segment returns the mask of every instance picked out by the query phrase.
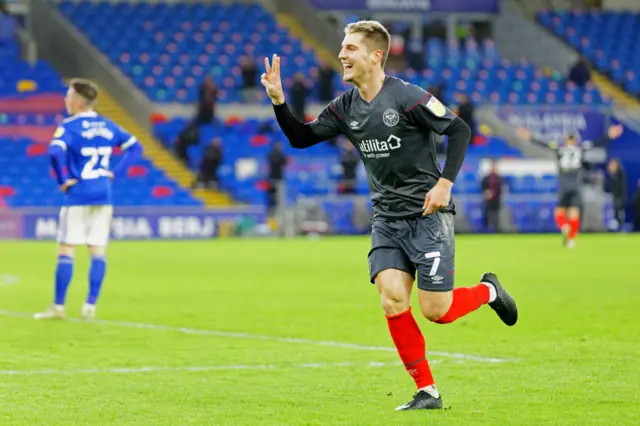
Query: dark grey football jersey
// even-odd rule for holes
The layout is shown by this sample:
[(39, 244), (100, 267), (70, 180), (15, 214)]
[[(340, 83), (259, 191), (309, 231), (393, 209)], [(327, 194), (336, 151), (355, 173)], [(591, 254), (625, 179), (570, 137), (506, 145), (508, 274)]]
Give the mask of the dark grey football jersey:
[[(354, 87), (331, 102), (309, 126), (320, 139), (329, 139), (341, 134), (346, 135), (358, 150), (365, 166), (374, 209), (374, 218), (403, 218), (421, 216), (426, 193), (434, 186), (442, 174), (436, 158), (435, 134), (442, 135), (450, 124), (455, 120), (456, 116), (437, 99), (421, 88), (392, 77), (386, 77), (382, 89), (371, 102), (364, 101)], [(452, 201), (446, 210), (453, 211), (454, 207)]]
[(558, 179), (558, 183), (560, 191), (577, 191), (581, 188), (583, 181), (584, 159), (584, 148), (577, 145), (566, 145), (557, 149)]

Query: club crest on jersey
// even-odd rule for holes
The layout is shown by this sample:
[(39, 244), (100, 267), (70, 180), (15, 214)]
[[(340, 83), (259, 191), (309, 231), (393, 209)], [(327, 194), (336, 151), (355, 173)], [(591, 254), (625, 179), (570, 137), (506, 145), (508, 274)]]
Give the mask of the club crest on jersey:
[(436, 97), (432, 96), (426, 104), (426, 107), (437, 117), (443, 117), (446, 113), (446, 109), (445, 107)]
[(57, 127), (53, 136), (54, 136), (54, 139), (60, 138), (65, 132), (64, 128), (62, 127)]
[(398, 112), (392, 109), (387, 109), (383, 114), (383, 123), (389, 127), (393, 127), (397, 125), (399, 121), (399, 116)]

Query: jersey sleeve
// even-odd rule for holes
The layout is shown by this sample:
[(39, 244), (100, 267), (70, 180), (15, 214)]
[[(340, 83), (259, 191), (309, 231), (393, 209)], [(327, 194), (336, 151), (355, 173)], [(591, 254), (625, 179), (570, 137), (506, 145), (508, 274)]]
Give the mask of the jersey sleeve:
[(53, 137), (50, 143), (50, 147), (60, 147), (63, 151), (67, 151), (68, 147), (72, 144), (72, 133), (63, 125), (59, 125), (56, 129), (53, 135)]
[(340, 135), (343, 133), (341, 129), (342, 119), (339, 112), (338, 101), (334, 100), (326, 107), (322, 111), (315, 120), (309, 123), (309, 125), (314, 134), (321, 140), (326, 140), (331, 139)]
[(409, 84), (405, 84), (401, 100), (405, 113), (410, 120), (419, 126), (427, 128), (440, 135), (445, 134), (446, 130), (457, 117), (453, 112), (446, 107), (443, 103), (430, 93), (417, 86)]

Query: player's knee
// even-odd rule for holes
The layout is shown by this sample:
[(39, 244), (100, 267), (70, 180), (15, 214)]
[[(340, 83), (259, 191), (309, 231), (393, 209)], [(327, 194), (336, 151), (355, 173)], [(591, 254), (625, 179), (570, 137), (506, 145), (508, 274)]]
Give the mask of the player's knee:
[(423, 316), (430, 321), (437, 321), (446, 315), (450, 308), (452, 301), (451, 292), (441, 293), (430, 292), (429, 296), (421, 294), (420, 301), (420, 305)]
[(575, 219), (579, 218), (580, 212), (580, 210), (576, 208), (569, 208), (567, 212), (567, 217), (570, 219)]
[(89, 251), (91, 256), (94, 257), (104, 257), (106, 253), (106, 247), (102, 246), (89, 246)]
[(67, 256), (72, 257), (74, 256), (75, 248), (73, 245), (64, 244), (60, 243), (59, 245), (58, 243), (58, 255), (63, 256)]
[(386, 273), (381, 273), (376, 279), (376, 285), (381, 296), (381, 305), (386, 315), (394, 315), (405, 311), (409, 308), (410, 302), (410, 294), (411, 282), (406, 282), (411, 278), (406, 278), (400, 274)]

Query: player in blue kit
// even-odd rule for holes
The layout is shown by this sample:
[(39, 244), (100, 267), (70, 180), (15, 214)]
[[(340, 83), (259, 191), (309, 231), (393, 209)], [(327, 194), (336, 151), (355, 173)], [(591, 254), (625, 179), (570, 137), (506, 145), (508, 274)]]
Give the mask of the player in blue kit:
[[(87, 245), (91, 256), (91, 264), (89, 276), (89, 293), (82, 310), (82, 316), (86, 319), (95, 318), (96, 304), (106, 272), (105, 249), (108, 243), (113, 212), (112, 199), (112, 180), (120, 176), (142, 154), (142, 148), (137, 139), (106, 118), (93, 111), (93, 107), (98, 96), (98, 89), (92, 82), (75, 78), (70, 84), (65, 100), (65, 105), (70, 117), (64, 120), (56, 130), (49, 148), (50, 161), (58, 183), (64, 195), (63, 205), (60, 211), (58, 233), (58, 259), (55, 277), (55, 303), (44, 312), (35, 314), (35, 319), (66, 318), (65, 305), (66, 293), (73, 274), (73, 262), (76, 245)], [(116, 146), (124, 150), (124, 156), (114, 169), (110, 171), (110, 159)]]

